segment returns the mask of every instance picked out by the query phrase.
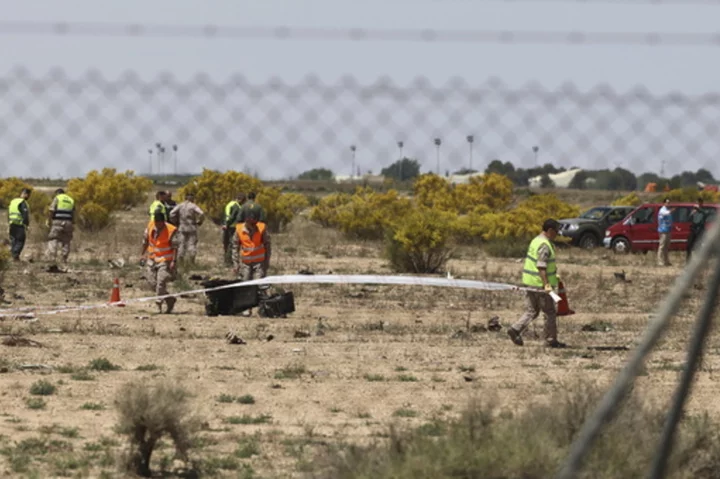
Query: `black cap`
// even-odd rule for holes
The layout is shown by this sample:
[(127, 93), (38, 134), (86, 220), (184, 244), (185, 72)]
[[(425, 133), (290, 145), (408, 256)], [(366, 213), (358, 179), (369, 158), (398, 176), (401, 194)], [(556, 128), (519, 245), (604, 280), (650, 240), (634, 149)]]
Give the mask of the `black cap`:
[(547, 219), (543, 224), (542, 230), (545, 232), (551, 229), (556, 230), (554, 231), (559, 231), (561, 226), (560, 224), (557, 220), (553, 219)]
[(155, 213), (153, 217), (153, 220), (156, 222), (163, 222), (165, 221), (165, 217), (164, 214), (160, 213)]

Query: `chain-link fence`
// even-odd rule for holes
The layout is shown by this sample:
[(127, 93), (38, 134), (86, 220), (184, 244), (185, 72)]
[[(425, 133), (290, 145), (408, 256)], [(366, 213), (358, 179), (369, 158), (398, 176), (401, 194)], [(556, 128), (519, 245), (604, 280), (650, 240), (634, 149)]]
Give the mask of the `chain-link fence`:
[(71, 177), (105, 166), (152, 174), (195, 173), (203, 167), (254, 172), (266, 179), (289, 178), (313, 168), (328, 168), (338, 175), (375, 173), (402, 157), (418, 159), (423, 171), (453, 172), (464, 169), (483, 170), (494, 158), (525, 168), (547, 163), (557, 166), (599, 169), (620, 167), (639, 173), (646, 171), (671, 174), (704, 168), (720, 178), (720, 93), (691, 96), (679, 93), (657, 96), (640, 87), (623, 93), (602, 85), (584, 92), (570, 83), (552, 91), (534, 83), (516, 90), (494, 79), (476, 86), (458, 78), (438, 87), (422, 77), (402, 86), (385, 77), (364, 85), (350, 75), (330, 83), (311, 75), (293, 85), (277, 78), (255, 84), (241, 74), (222, 80), (202, 74), (185, 81), (166, 73), (149, 80), (132, 71), (110, 80), (95, 70), (74, 78), (56, 68), (39, 77), (19, 68), (0, 77), (0, 156), (5, 175), (32, 177)]

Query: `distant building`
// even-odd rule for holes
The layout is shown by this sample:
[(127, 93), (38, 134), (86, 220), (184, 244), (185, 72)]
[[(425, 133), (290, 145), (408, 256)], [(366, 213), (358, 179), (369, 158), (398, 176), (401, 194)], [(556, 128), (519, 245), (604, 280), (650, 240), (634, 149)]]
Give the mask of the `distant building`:
[[(583, 171), (582, 169), (576, 168), (559, 173), (553, 174), (549, 174), (548, 176), (555, 186), (559, 188), (568, 188), (575, 177), (579, 173)], [(542, 181), (542, 174), (529, 179), (529, 186), (536, 188), (541, 187)]]
[(385, 180), (385, 177), (381, 175), (375, 175), (368, 174), (360, 176), (338, 175), (334, 176), (334, 180), (338, 183), (350, 183), (365, 184), (363, 183), (372, 184), (383, 184)]
[(466, 184), (470, 183), (471, 178), (476, 177), (483, 177), (485, 173), (478, 172), (469, 174), (461, 175), (451, 175), (447, 177), (443, 177), (452, 184)]

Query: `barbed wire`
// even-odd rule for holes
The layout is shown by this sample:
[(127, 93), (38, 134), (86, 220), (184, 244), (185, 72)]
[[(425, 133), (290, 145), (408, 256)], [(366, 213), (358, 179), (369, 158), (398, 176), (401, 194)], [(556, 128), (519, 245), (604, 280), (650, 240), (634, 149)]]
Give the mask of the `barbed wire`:
[[(494, 158), (527, 168), (546, 163), (567, 168), (573, 166), (596, 169), (621, 167), (639, 174), (646, 171), (676, 173), (704, 168), (720, 178), (720, 94), (687, 95), (680, 93), (654, 95), (641, 86), (622, 93), (604, 84), (583, 92), (570, 82), (552, 91), (536, 83), (514, 90), (495, 78), (476, 86), (457, 78), (437, 87), (421, 76), (403, 87), (386, 77), (366, 84), (349, 75), (330, 83), (312, 75), (292, 84), (276, 77), (256, 84), (240, 73), (218, 81), (203, 73), (184, 81), (167, 72), (147, 81), (131, 70), (110, 81), (95, 69), (72, 79), (59, 67), (39, 76), (19, 67), (0, 78), (0, 159), (5, 175), (70, 177), (104, 166), (130, 168), (143, 173), (196, 173), (203, 167), (257, 172), (265, 179), (289, 178), (310, 169), (324, 167), (344, 176), (379, 171), (402, 156), (418, 159), (424, 171), (451, 172), (465, 168), (484, 169)], [(155, 149), (155, 144), (176, 145), (178, 150), (160, 155)]]
[(596, 32), (574, 31), (487, 30), (396, 29), (319, 27), (267, 26), (185, 25), (82, 23), (59, 22), (55, 23), (25, 22), (6, 22), (0, 22), (0, 34), (111, 37), (151, 37), (172, 38), (183, 37), (211, 39), (253, 39), (331, 41), (357, 41), (460, 43), (562, 45), (633, 45), (656, 46), (720, 46), (720, 32)]

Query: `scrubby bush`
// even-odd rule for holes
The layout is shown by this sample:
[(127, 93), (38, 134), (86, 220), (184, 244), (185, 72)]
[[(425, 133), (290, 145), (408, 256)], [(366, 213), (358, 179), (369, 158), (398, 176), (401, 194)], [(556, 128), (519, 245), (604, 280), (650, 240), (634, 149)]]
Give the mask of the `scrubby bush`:
[(10, 202), (15, 198), (19, 197), (22, 190), (25, 188), (31, 189), (31, 195), (27, 201), (30, 209), (31, 220), (37, 223), (43, 223), (47, 215), (48, 208), (51, 202), (50, 197), (41, 190), (33, 189), (31, 185), (16, 177), (0, 179), (0, 206), (6, 210), (9, 206)]
[(263, 188), (257, 198), (257, 202), (262, 205), (265, 211), (267, 219), (267, 224), (271, 231), (278, 231), (284, 228), (301, 211), (309, 207), (309, 200), (303, 195), (296, 193), (282, 193), (280, 188)]
[(453, 233), (451, 226), (453, 218), (452, 214), (423, 207), (413, 209), (398, 219), (388, 231), (386, 237), (386, 255), (393, 269), (398, 272), (417, 273), (436, 273), (441, 272), (450, 256), (451, 251), (449, 246)]
[(151, 383), (144, 380), (137, 380), (125, 384), (119, 390), (116, 402), (119, 417), (118, 432), (127, 436), (130, 450), (125, 463), (127, 469), (145, 477), (151, 477), (151, 462), (152, 454), (159, 440), (165, 436), (170, 436), (174, 444), (178, 456), (184, 460), (188, 459), (187, 454), (193, 442), (193, 436), (199, 428), (199, 422), (193, 413), (188, 391), (174, 382), (167, 380)]
[(443, 211), (456, 211), (457, 208), (452, 186), (446, 179), (434, 174), (425, 174), (418, 177), (413, 184), (413, 193), (415, 202), (419, 205)]
[(612, 202), (612, 206), (636, 206), (641, 205), (642, 201), (635, 192), (631, 193)]
[(316, 222), (325, 227), (337, 227), (339, 224), (337, 218), (339, 209), (351, 201), (351, 195), (344, 193), (334, 193), (324, 197), (319, 200), (317, 205), (311, 210), (310, 216), (310, 220)]
[(412, 205), (410, 200), (400, 197), (396, 190), (390, 190), (385, 193), (378, 193), (368, 187), (358, 188), (351, 198), (349, 202), (338, 209), (337, 220), (339, 229), (349, 237), (357, 239), (374, 240), (382, 239), (387, 228), (410, 211)]
[(93, 202), (88, 202), (80, 207), (77, 214), (77, 224), (82, 229), (89, 232), (97, 232), (108, 226), (111, 222), (111, 216), (109, 211), (105, 207)]
[(219, 224), (223, 220), (225, 207), (227, 203), (235, 199), (238, 193), (242, 192), (247, 193), (256, 192), (257, 196), (256, 200), (264, 209), (270, 229), (276, 231), (288, 224), (296, 215), (300, 211), (309, 206), (309, 201), (305, 196), (295, 193), (282, 193), (280, 189), (271, 187), (264, 187), (260, 180), (246, 174), (234, 171), (229, 171), (222, 173), (208, 169), (204, 169), (202, 174), (192, 180), (178, 191), (178, 196), (182, 197), (188, 193), (194, 193), (195, 201), (215, 223)]
[(468, 184), (451, 185), (445, 178), (432, 174), (427, 174), (420, 177), (416, 180), (413, 186), (415, 201), (420, 205), (444, 211), (455, 212), (459, 214), (466, 214), (478, 208), (486, 208), (492, 211), (497, 211), (505, 209), (511, 204), (513, 197), (513, 185), (510, 179), (502, 175), (491, 173), (486, 175), (471, 177)]
[(73, 178), (68, 182), (67, 193), (75, 200), (78, 226), (85, 231), (98, 232), (112, 223), (112, 212), (128, 209), (141, 203), (147, 199), (147, 193), (152, 189), (152, 181), (147, 178), (135, 176), (134, 172), (118, 173), (115, 169), (106, 168), (101, 171), (94, 170), (88, 173), (85, 178)]
[(135, 176), (134, 172), (130, 171), (119, 173), (114, 168), (105, 168), (101, 171), (93, 170), (87, 174), (85, 178), (74, 178), (68, 181), (67, 192), (75, 200), (76, 204), (81, 206), (90, 203), (98, 204), (110, 212), (127, 209), (146, 201), (148, 192), (152, 189), (152, 181), (144, 177)]
[(510, 179), (502, 175), (492, 173), (482, 176), (477, 176), (471, 177), (469, 183), (457, 185), (454, 192), (457, 212), (462, 214), (470, 212), (479, 208), (494, 211), (498, 211), (503, 210), (510, 206), (513, 199), (513, 185)]

